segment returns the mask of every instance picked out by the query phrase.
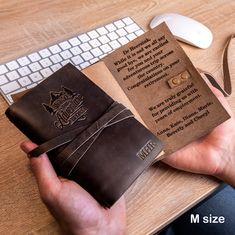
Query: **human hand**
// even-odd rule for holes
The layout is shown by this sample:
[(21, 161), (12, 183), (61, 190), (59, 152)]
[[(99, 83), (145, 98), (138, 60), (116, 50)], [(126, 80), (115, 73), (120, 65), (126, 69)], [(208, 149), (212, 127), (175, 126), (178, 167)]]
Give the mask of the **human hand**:
[[(30, 158), (31, 167), (37, 181), (39, 190), (42, 200), (46, 205), (51, 213), (58, 221), (65, 235), (73, 235), (77, 234), (82, 235), (98, 234), (105, 235), (119, 235), (124, 234), (126, 223), (126, 215), (124, 197), (120, 198), (110, 209), (103, 208), (91, 195), (75, 182), (57, 176), (46, 154), (44, 154), (36, 158)], [(31, 142), (23, 142), (21, 145), (22, 150), (27, 154), (37, 146)]]
[(235, 186), (235, 121), (230, 107), (227, 101), (224, 97), (220, 91), (213, 87), (211, 87), (212, 90), (231, 117), (230, 119), (213, 129), (211, 133), (204, 137), (200, 138), (200, 139), (189, 144), (183, 148), (172, 154), (168, 156), (164, 159), (162, 161), (171, 166), (182, 170), (189, 171), (195, 173), (200, 173), (214, 176), (224, 181), (233, 186)]

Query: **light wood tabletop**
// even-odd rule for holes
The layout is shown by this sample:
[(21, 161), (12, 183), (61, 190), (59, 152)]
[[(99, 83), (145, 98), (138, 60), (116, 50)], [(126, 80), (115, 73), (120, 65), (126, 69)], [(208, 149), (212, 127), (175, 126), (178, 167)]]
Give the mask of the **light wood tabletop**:
[[(84, 0), (80, 1), (66, 0), (57, 1), (53, 0), (8, 0), (10, 1), (0, 0), (0, 64), (12, 59), (89, 30), (129, 15), (147, 32), (150, 20), (156, 15), (168, 12), (176, 12), (193, 18), (207, 25), (213, 31), (214, 39), (212, 46), (205, 50), (195, 48), (182, 43), (181, 44), (195, 66), (210, 72), (221, 82), (223, 78), (221, 67), (221, 59), (222, 51), (228, 36), (235, 32), (235, 1), (229, 0), (193, 0), (189, 1), (177, 0), (173, 1), (159, 0), (117, 0), (113, 1), (107, 0)], [(60, 230), (57, 224), (40, 200), (35, 179), (32, 174), (25, 154), (20, 151), (19, 144), (27, 138), (17, 130), (7, 119), (4, 114), (8, 105), (0, 96), (0, 234), (60, 234)], [(133, 185), (125, 195), (127, 206), (128, 234), (148, 234), (161, 229), (212, 192), (218, 187), (219, 182), (210, 177), (183, 172), (175, 170), (163, 164), (159, 163), (147, 170)], [(235, 94), (228, 98), (234, 112), (235, 110)], [(233, 69), (232, 74), (234, 87), (235, 72)]]

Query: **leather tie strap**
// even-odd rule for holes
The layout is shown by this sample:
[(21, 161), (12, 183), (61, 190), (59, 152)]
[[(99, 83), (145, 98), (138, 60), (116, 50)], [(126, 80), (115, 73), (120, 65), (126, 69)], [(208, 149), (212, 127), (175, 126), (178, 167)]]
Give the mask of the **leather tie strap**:
[(123, 106), (124, 109), (114, 116), (108, 120), (102, 120), (97, 123), (92, 124), (87, 130), (82, 133), (76, 138), (57, 156), (58, 160), (58, 167), (65, 176), (69, 176), (78, 163), (79, 161), (89, 149), (104, 129), (128, 118), (134, 117), (132, 113)]
[(79, 131), (79, 128), (65, 133), (50, 140), (44, 143), (33, 150), (29, 154), (30, 156), (35, 157), (39, 156), (44, 153), (46, 153), (63, 145), (70, 143), (57, 157), (59, 170), (63, 168), (61, 172), (65, 175), (69, 176), (69, 175), (75, 167), (79, 161), (88, 150), (93, 143), (98, 137), (103, 130), (107, 127), (113, 125), (126, 119), (134, 116), (127, 108), (120, 104), (115, 101), (109, 108), (104, 115), (103, 115), (96, 121), (90, 126), (82, 132)]
[(224, 80), (223, 78), (224, 88), (221, 87), (216, 80), (212, 74), (206, 71), (199, 69), (197, 70), (202, 74), (206, 76), (206, 77), (212, 85), (221, 91), (225, 97), (227, 97), (231, 95), (232, 91), (231, 78), (229, 66), (229, 56), (228, 54), (230, 45), (231, 45), (232, 40), (234, 40), (235, 38), (235, 34), (234, 34), (230, 36), (225, 46), (223, 54), (223, 60), (222, 58), (223, 64), (223, 72)]
[(231, 35), (226, 44), (223, 55), (223, 67), (224, 83), (224, 89), (227, 93), (227, 94), (231, 95), (232, 91), (231, 78), (229, 66), (229, 56), (228, 54), (229, 48), (231, 44), (232, 40), (234, 40), (235, 38), (235, 34), (234, 34), (232, 35)]
[(72, 130), (63, 134), (53, 138), (46, 142), (45, 142), (31, 151), (29, 152), (29, 156), (33, 157), (37, 157), (44, 153), (50, 152), (51, 151), (61, 146), (70, 142), (79, 134), (79, 130), (77, 129), (73, 129), (75, 130)]

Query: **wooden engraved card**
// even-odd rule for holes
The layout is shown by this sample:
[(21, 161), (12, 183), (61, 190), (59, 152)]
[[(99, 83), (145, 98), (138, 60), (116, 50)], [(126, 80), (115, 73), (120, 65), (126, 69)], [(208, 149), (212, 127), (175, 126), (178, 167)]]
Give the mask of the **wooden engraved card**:
[(215, 127), (226, 120), (230, 117), (198, 72), (192, 63), (171, 33), (164, 22), (161, 25), (146, 33), (112, 53), (103, 59), (105, 64), (141, 117), (144, 122), (151, 131), (162, 140), (165, 146), (164, 151), (168, 154), (174, 152), (189, 143), (208, 133)]

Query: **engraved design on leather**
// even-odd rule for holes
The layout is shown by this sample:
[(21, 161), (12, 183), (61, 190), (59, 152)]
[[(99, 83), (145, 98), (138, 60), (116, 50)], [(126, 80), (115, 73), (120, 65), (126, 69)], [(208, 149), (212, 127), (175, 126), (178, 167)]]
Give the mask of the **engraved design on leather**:
[(156, 144), (154, 141), (150, 140), (148, 140), (146, 144), (136, 153), (136, 156), (143, 160), (145, 160), (152, 151), (155, 148)]
[(42, 104), (46, 111), (50, 113), (51, 115), (56, 117), (56, 121), (54, 123), (55, 127), (62, 129), (64, 126), (71, 125), (77, 121), (82, 121), (86, 119), (87, 117), (87, 113), (88, 109), (84, 106), (84, 99), (81, 95), (74, 92), (70, 89), (63, 86), (61, 86), (61, 91), (51, 91), (50, 94), (50, 102), (49, 104), (43, 103)]

